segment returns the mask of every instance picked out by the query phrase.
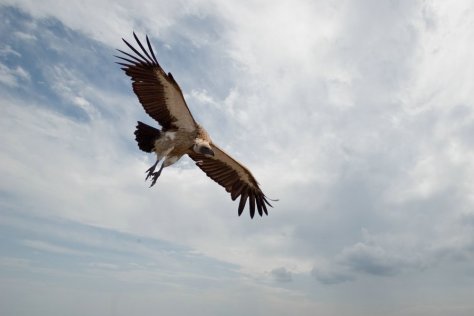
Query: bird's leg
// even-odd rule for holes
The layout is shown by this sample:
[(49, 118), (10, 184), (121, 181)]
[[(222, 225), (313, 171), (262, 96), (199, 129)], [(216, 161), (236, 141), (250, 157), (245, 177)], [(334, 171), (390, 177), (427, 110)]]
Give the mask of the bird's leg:
[(152, 182), (150, 186), (151, 187), (155, 184), (162, 171), (164, 167), (164, 161), (161, 165), (160, 170), (159, 168), (158, 172), (153, 172), (152, 175), (153, 175)]
[(159, 159), (157, 159), (155, 163), (147, 170), (146, 169), (146, 173), (148, 173), (145, 179), (145, 181), (149, 179), (148, 178), (152, 176), (159, 161)]

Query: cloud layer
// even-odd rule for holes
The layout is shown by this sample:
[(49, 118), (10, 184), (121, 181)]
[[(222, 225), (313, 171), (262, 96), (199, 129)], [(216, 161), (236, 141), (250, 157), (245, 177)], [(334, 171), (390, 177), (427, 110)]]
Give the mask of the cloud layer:
[[(471, 315), (474, 309), (469, 296), (472, 291), (474, 243), (474, 153), (473, 66), (470, 54), (474, 36), (471, 24), (474, 7), (470, 2), (364, 1), (233, 2), (203, 1), (156, 2), (138, 5), (123, 1), (68, 2), (2, 1), (0, 30), (5, 36), (0, 48), (0, 168), (1, 222), (7, 233), (0, 256), (2, 312), (23, 315), (46, 305), (59, 295), (67, 302), (74, 297), (90, 302), (90, 309), (76, 308), (80, 313), (117, 315), (148, 312), (161, 305), (172, 314), (183, 315), (192, 312), (215, 315), (246, 312), (256, 315), (319, 314), (356, 315), (360, 314)], [(227, 193), (197, 170), (188, 158), (165, 170), (157, 186), (149, 190), (143, 180), (144, 172), (154, 159), (137, 151), (132, 135), (136, 120), (152, 121), (142, 111), (127, 80), (113, 62), (114, 48), (123, 48), (120, 37), (131, 38), (131, 31), (150, 34), (162, 66), (176, 77), (195, 116), (209, 131), (213, 139), (251, 168), (268, 195), (280, 199), (267, 217), (251, 221), (246, 216), (238, 218)], [(46, 309), (48, 315), (78, 307), (71, 303), (65, 303), (56, 310)], [(14, 300), (7, 289), (14, 288), (22, 299)], [(128, 299), (120, 287), (134, 289)], [(79, 281), (84, 276), (93, 286)], [(121, 300), (134, 308), (123, 308)]]

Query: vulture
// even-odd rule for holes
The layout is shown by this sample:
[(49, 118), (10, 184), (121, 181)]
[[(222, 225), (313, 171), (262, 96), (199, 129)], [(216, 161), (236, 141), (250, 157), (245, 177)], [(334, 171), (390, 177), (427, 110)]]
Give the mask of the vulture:
[[(163, 169), (173, 164), (180, 159), (186, 153), (206, 175), (223, 187), (230, 193), (232, 201), (240, 197), (238, 208), (238, 215), (241, 216), (248, 199), (250, 217), (253, 218), (257, 209), (259, 216), (268, 215), (267, 206), (272, 207), (252, 173), (243, 165), (233, 158), (213, 142), (205, 129), (195, 121), (187, 105), (180, 87), (171, 74), (164, 71), (158, 62), (147, 35), (146, 38), (147, 48), (140, 41), (137, 35), (133, 33), (138, 47), (132, 45), (124, 39), (122, 39), (131, 51), (130, 53), (118, 49), (122, 56), (114, 56), (120, 59), (118, 63), (127, 76), (131, 78), (133, 90), (146, 113), (160, 124), (160, 129), (148, 125), (142, 122), (138, 121), (134, 134), (140, 150), (156, 154), (156, 161), (146, 172), (147, 174), (145, 180), (151, 179), (151, 187), (155, 184)], [(156, 171), (158, 163), (162, 160), (161, 167)]]

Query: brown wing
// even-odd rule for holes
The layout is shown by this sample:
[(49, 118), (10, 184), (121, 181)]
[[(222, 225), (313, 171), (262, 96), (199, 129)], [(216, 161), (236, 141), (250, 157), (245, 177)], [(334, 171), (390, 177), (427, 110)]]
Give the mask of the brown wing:
[(267, 216), (268, 214), (266, 205), (272, 206), (268, 201), (266, 197), (260, 189), (256, 180), (247, 168), (235, 160), (221, 149), (212, 143), (211, 145), (214, 152), (214, 157), (207, 157), (203, 155), (195, 153), (189, 153), (189, 156), (195, 161), (197, 166), (203, 170), (209, 177), (222, 186), (230, 193), (233, 201), (240, 196), (240, 201), (238, 209), (238, 215), (241, 215), (248, 199), (250, 202), (250, 215), (253, 219), (255, 212), (255, 205), (260, 216), (263, 216), (263, 211)]
[(151, 46), (148, 37), (146, 37), (147, 44), (149, 51), (147, 51), (137, 37), (133, 32), (134, 37), (142, 51), (140, 52), (123, 38), (124, 43), (135, 53), (130, 54), (121, 50), (117, 50), (126, 56), (115, 56), (126, 62), (117, 63), (123, 66), (122, 70), (131, 78), (132, 82), (133, 90), (147, 113), (161, 125), (165, 129), (177, 128), (192, 131), (196, 128), (196, 123), (184, 99), (181, 89), (174, 79), (171, 73), (166, 74), (159, 64)]

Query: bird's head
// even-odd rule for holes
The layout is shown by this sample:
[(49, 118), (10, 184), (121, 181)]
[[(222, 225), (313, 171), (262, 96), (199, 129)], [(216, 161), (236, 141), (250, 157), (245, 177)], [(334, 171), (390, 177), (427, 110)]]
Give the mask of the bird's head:
[(199, 139), (197, 139), (194, 144), (193, 147), (193, 151), (197, 153), (205, 155), (207, 157), (213, 157), (214, 155), (214, 151), (213, 151), (209, 142)]

